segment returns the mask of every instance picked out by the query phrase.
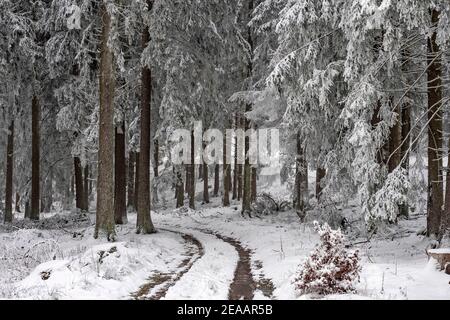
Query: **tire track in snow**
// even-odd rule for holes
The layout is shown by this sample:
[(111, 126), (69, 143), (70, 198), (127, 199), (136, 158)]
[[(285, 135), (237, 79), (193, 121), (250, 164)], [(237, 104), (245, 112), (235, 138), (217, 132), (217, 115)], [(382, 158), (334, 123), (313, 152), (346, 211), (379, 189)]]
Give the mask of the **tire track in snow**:
[(186, 247), (189, 247), (186, 253), (186, 257), (178, 266), (179, 271), (166, 272), (155, 272), (155, 274), (150, 277), (147, 283), (140, 287), (138, 291), (132, 294), (132, 297), (137, 300), (159, 300), (165, 297), (169, 289), (177, 283), (192, 267), (196, 261), (204, 255), (204, 249), (200, 241), (190, 234), (180, 232), (166, 229), (159, 229), (161, 230), (178, 234), (182, 236), (186, 243)]

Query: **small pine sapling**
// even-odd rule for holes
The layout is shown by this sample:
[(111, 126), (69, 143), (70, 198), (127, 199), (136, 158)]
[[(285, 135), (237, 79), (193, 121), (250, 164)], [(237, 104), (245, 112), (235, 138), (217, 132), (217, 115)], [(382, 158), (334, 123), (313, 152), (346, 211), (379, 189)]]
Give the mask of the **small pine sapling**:
[(359, 274), (361, 270), (359, 263), (359, 255), (358, 251), (350, 251), (346, 250), (344, 242), (346, 238), (340, 230), (334, 230), (327, 224), (321, 225), (317, 222), (314, 222), (314, 226), (320, 237), (320, 243), (303, 264), (299, 273), (295, 280), (296, 289), (302, 294), (318, 294), (320, 295), (350, 293), (355, 292), (355, 285), (359, 280)]

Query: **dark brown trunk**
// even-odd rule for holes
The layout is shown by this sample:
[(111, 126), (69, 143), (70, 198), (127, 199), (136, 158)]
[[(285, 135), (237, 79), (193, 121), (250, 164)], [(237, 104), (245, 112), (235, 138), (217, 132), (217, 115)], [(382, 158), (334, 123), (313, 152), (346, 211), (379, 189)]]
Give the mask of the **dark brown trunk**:
[(231, 167), (229, 163), (226, 162), (228, 162), (227, 151), (227, 135), (225, 130), (223, 140), (223, 180), (224, 188), (223, 201), (223, 205), (226, 207), (230, 206), (230, 200), (229, 196), (230, 190), (230, 185), (229, 181), (231, 180), (230, 174), (231, 176), (231, 170), (230, 172)]
[[(402, 136), (401, 157), (402, 161), (401, 166), (406, 170), (406, 174), (409, 175), (409, 168), (410, 162), (409, 155), (409, 151), (411, 143), (410, 131), (411, 129), (411, 119), (410, 111), (411, 113), (411, 108), (409, 104), (405, 104), (402, 109), (402, 124), (401, 128)], [(400, 205), (400, 216), (409, 217), (409, 207), (407, 203)]]
[(13, 174), (14, 160), (13, 156), (14, 152), (14, 120), (12, 120), (9, 126), (7, 139), (6, 162), (6, 172), (5, 176), (6, 180), (5, 187), (5, 211), (4, 222), (8, 223), (12, 222), (13, 218), (12, 204), (13, 188)]
[(80, 158), (78, 157), (74, 157), (74, 162), (75, 184), (75, 190), (76, 208), (82, 211), (85, 211), (85, 202), (84, 198), (85, 194), (83, 183), (82, 167)]
[(159, 176), (159, 140), (155, 139), (157, 140), (154, 140), (154, 168), (153, 166), (154, 172), (154, 176), (157, 177)]
[(125, 124), (126, 123), (122, 122), (120, 127), (115, 127), (115, 194), (114, 198), (115, 222), (117, 224), (123, 224), (127, 222), (126, 197), (126, 175), (125, 144)]
[(128, 183), (127, 195), (128, 193), (127, 200), (127, 205), (130, 210), (133, 211), (135, 210), (134, 192), (135, 182), (135, 171), (136, 153), (131, 151), (129, 152), (128, 167), (128, 180), (127, 185)]
[(20, 210), (20, 195), (17, 191), (16, 193), (15, 202), (15, 211), (18, 213), (22, 212)]
[(196, 181), (195, 176), (195, 155), (194, 153), (195, 149), (194, 132), (192, 129), (191, 134), (191, 162), (189, 165), (189, 187), (188, 191), (189, 197), (189, 206), (191, 209), (195, 209), (195, 185)]
[[(432, 35), (428, 40), (428, 63), (429, 67), (427, 71), (428, 81), (428, 118), (429, 122), (428, 129), (428, 186), (429, 200), (427, 218), (427, 232), (429, 236), (438, 236), (440, 230), (441, 214), (443, 202), (442, 159), (440, 152), (442, 148), (442, 112), (441, 108), (442, 104), (442, 96), (441, 63), (439, 47), (436, 42), (437, 34), (435, 30)], [(431, 12), (432, 25), (436, 26), (439, 21), (439, 12), (434, 9)]]
[(214, 174), (214, 192), (213, 190), (214, 197), (217, 197), (219, 192), (220, 186), (220, 166), (219, 164), (215, 164), (214, 169), (215, 167)]
[(176, 187), (176, 198), (177, 202), (176, 207), (179, 208), (184, 206), (184, 184), (182, 178), (181, 168), (180, 167), (178, 171), (177, 169), (176, 178), (177, 176)]
[(209, 197), (209, 191), (208, 166), (205, 162), (202, 166), (203, 170), (203, 202), (206, 204), (210, 202)]
[[(151, 71), (147, 65), (145, 65), (142, 70), (141, 93), (141, 121), (140, 144), (139, 175), (137, 178), (139, 181), (139, 190), (140, 194), (138, 199), (137, 214), (137, 233), (148, 234), (156, 232), (151, 219), (150, 205), (151, 201), (150, 196), (150, 158), (151, 132), (150, 128), (151, 124), (151, 104), (152, 76)], [(150, 34), (147, 26), (145, 26), (143, 30), (142, 39), (142, 47), (146, 48), (150, 40)], [(150, 11), (152, 7), (153, 1), (147, 0), (147, 4)]]
[(136, 153), (135, 154), (136, 158), (135, 167), (135, 177), (134, 196), (134, 207), (137, 213), (137, 206), (139, 195), (139, 178), (138, 180), (139, 173), (140, 163), (139, 165), (140, 153), (138, 152)]
[(32, 175), (31, 198), (31, 207), (30, 218), (33, 220), (39, 220), (40, 210), (40, 127), (41, 115), (39, 102), (37, 97), (34, 95), (32, 102)]
[(326, 170), (322, 168), (318, 167), (316, 173), (316, 197), (319, 201), (320, 200), (322, 193), (323, 188), (322, 185), (322, 181), (326, 174)]
[(299, 216), (303, 223), (305, 216), (305, 208), (308, 198), (308, 171), (306, 159), (304, 154), (304, 150), (300, 138), (300, 134), (297, 134), (296, 143), (296, 153), (297, 151), (296, 164), (295, 189), (294, 194), (294, 208)]
[(252, 168), (252, 178), (251, 193), (251, 199), (253, 203), (256, 199), (257, 195), (257, 170), (256, 168)]
[(389, 154), (390, 154), (388, 166), (389, 173), (391, 173), (400, 165), (401, 159), (401, 134), (402, 130), (401, 119), (401, 113), (400, 106), (398, 106), (395, 111), (398, 115), (397, 120), (394, 126), (390, 129), (389, 146)]
[(84, 193), (83, 198), (84, 202), (83, 207), (84, 211), (88, 212), (89, 210), (89, 177), (90, 173), (89, 166), (87, 163), (84, 168), (84, 183), (83, 181)]
[(14, 158), (14, 120), (12, 120), (9, 125), (8, 132), (8, 140), (6, 148), (6, 173), (5, 178), (6, 176), (5, 197), (5, 222), (12, 222), (13, 218), (12, 205), (13, 183)]
[(108, 241), (115, 241), (114, 208), (114, 126), (113, 122), (114, 116), (114, 100), (115, 82), (113, 60), (113, 53), (111, 49), (108, 45), (108, 41), (111, 31), (111, 18), (104, 2), (102, 2), (100, 15), (102, 20), (102, 27), (100, 57), (100, 68), (99, 77), (100, 95), (98, 153), (98, 168), (97, 191), (96, 226), (95, 227), (94, 238), (98, 238), (100, 230), (104, 232)]

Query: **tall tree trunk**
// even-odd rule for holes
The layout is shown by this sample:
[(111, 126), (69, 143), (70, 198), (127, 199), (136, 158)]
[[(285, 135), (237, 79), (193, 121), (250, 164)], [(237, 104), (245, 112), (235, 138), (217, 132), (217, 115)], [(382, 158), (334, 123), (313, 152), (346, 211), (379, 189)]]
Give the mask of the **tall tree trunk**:
[(196, 182), (195, 175), (195, 153), (194, 155), (195, 147), (194, 132), (192, 129), (191, 134), (191, 162), (189, 165), (189, 187), (188, 191), (189, 197), (189, 206), (191, 209), (195, 209), (195, 186)]
[[(235, 144), (234, 149), (234, 160), (233, 181), (233, 192), (232, 199), (235, 200), (238, 198), (238, 185), (237, 187), (238, 181), (238, 137), (236, 136), (234, 140)], [(235, 117), (235, 125), (236, 133), (239, 128), (239, 117), (238, 112), (236, 112)]]
[[(139, 190), (140, 194), (138, 199), (137, 216), (137, 233), (148, 234), (156, 232), (151, 219), (150, 205), (151, 201), (150, 196), (150, 156), (151, 134), (150, 128), (151, 122), (151, 101), (152, 79), (151, 71), (146, 64), (142, 69), (141, 108), (140, 156), (139, 165), (139, 176), (137, 177), (139, 181)], [(146, 48), (150, 40), (150, 34), (147, 26), (145, 25), (142, 36), (142, 44), (143, 48)], [(147, 0), (147, 4), (150, 11), (152, 8), (153, 1)]]
[(135, 209), (134, 193), (135, 175), (135, 169), (136, 153), (132, 151), (129, 152), (128, 165), (128, 180), (127, 185), (128, 183), (127, 194), (128, 194), (127, 199), (127, 206), (130, 210), (134, 211)]
[[(402, 161), (401, 166), (405, 169), (407, 174), (409, 175), (409, 165), (410, 167), (409, 151), (411, 143), (410, 131), (411, 129), (411, 107), (409, 102), (402, 107), (402, 120), (401, 133), (402, 137), (401, 156)], [(400, 216), (409, 217), (409, 205), (406, 203), (400, 206)]]
[(17, 191), (16, 193), (15, 202), (15, 212), (19, 213), (21, 212), (20, 209), (20, 195)]
[(178, 168), (176, 175), (177, 179), (176, 184), (176, 198), (177, 202), (176, 207), (179, 208), (184, 206), (184, 184), (182, 178), (181, 168)]
[[(159, 142), (156, 138), (154, 141), (154, 150), (153, 154), (154, 158), (154, 163), (153, 168), (154, 172), (154, 176), (156, 179), (159, 175)], [(153, 187), (153, 196), (154, 194), (153, 202), (156, 203), (159, 201), (158, 198), (158, 189), (156, 184), (154, 182)]]
[(107, 10), (105, 2), (101, 2), (101, 9), (102, 27), (100, 57), (100, 74), (99, 76), (100, 94), (99, 128), (98, 167), (97, 192), (97, 201), (96, 222), (94, 238), (98, 238), (100, 231), (106, 232), (107, 241), (115, 241), (114, 208), (114, 126), (113, 122), (114, 112), (114, 100), (115, 82), (113, 60), (113, 53), (108, 45), (111, 29), (111, 17)]
[(41, 212), (51, 212), (53, 201), (53, 185), (52, 187), (53, 181), (53, 168), (51, 167), (50, 166), (48, 174), (44, 182), (44, 191), (42, 195), (41, 204)]
[(225, 130), (223, 140), (223, 181), (224, 187), (223, 202), (223, 206), (227, 207), (230, 206), (230, 197), (229, 199), (230, 187), (229, 180), (231, 180), (230, 164), (228, 163), (227, 148), (227, 134)]
[(326, 170), (322, 168), (318, 167), (316, 173), (316, 197), (319, 201), (320, 200), (323, 188), (322, 187), (322, 181), (326, 174)]
[(217, 197), (219, 192), (220, 186), (220, 166), (219, 164), (215, 164), (214, 169), (215, 167), (214, 174), (214, 189), (213, 193), (214, 197)]
[(5, 177), (6, 181), (5, 186), (5, 214), (4, 219), (5, 223), (10, 223), (13, 219), (12, 205), (13, 187), (13, 174), (14, 160), (13, 156), (14, 152), (14, 119), (10, 122), (7, 139), (6, 162), (6, 172)]
[[(237, 185), (238, 192), (237, 190), (238, 196), (237, 198), (239, 202), (242, 199), (243, 195), (243, 166), (242, 164), (238, 164), (238, 170), (237, 174), (238, 178), (238, 187)], [(245, 128), (245, 117), (240, 116), (239, 119), (240, 120), (239, 127), (240, 129)]]
[[(428, 63), (429, 67), (427, 71), (428, 81), (428, 118), (429, 122), (428, 131), (428, 186), (429, 200), (427, 218), (427, 232), (429, 236), (438, 236), (440, 228), (442, 206), (443, 204), (442, 159), (440, 152), (442, 148), (442, 131), (443, 127), (442, 120), (442, 100), (441, 59), (439, 56), (440, 52), (436, 41), (437, 35), (435, 30), (432, 35), (428, 40)], [(433, 9), (431, 15), (432, 24), (435, 26), (439, 23), (439, 12)]]
[(83, 169), (81, 163), (81, 161), (79, 157), (74, 157), (74, 162), (75, 184), (75, 189), (76, 207), (78, 210), (85, 211), (85, 198), (84, 200), (85, 193), (83, 183)]
[(252, 175), (251, 192), (251, 201), (254, 202), (256, 201), (257, 193), (257, 168), (253, 167), (252, 170)]
[(136, 158), (135, 167), (135, 177), (134, 196), (134, 207), (137, 213), (138, 202), (139, 194), (139, 178), (138, 180), (139, 174), (139, 170), (140, 166), (139, 162), (140, 156), (140, 152), (136, 152), (138, 153), (135, 153)]
[(203, 202), (206, 204), (210, 202), (209, 197), (209, 191), (208, 166), (205, 162), (202, 166), (203, 170)]
[(89, 188), (89, 177), (90, 173), (89, 166), (87, 163), (84, 168), (84, 180), (83, 184), (84, 190), (84, 195), (83, 197), (84, 203), (83, 205), (84, 211), (89, 212)]
[(305, 212), (305, 208), (308, 198), (308, 171), (306, 159), (304, 154), (304, 150), (300, 138), (300, 134), (297, 134), (296, 143), (296, 149), (297, 154), (296, 161), (295, 189), (294, 198), (294, 208), (303, 223), (306, 214)]
[(125, 124), (123, 120), (119, 128), (116, 125), (115, 132), (115, 194), (114, 198), (115, 222), (117, 224), (123, 224), (127, 222), (126, 197), (126, 175), (125, 144)]
[(33, 220), (39, 220), (40, 210), (40, 127), (41, 115), (39, 102), (37, 97), (34, 95), (32, 102), (32, 175), (31, 198), (31, 207), (30, 218)]
[(402, 141), (401, 136), (402, 131), (401, 118), (401, 112), (399, 104), (395, 111), (398, 116), (397, 120), (394, 126), (390, 129), (389, 145), (389, 149), (390, 159), (388, 165), (389, 174), (391, 173), (400, 165), (401, 157), (401, 148), (400, 146)]

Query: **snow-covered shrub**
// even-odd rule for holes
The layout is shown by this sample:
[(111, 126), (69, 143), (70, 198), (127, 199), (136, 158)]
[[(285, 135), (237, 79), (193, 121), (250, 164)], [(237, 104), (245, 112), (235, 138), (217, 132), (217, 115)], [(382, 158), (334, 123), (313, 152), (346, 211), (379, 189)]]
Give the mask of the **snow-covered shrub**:
[(295, 280), (296, 289), (302, 294), (318, 294), (322, 295), (340, 293), (349, 293), (355, 291), (355, 284), (359, 279), (360, 268), (358, 251), (347, 251), (344, 244), (345, 238), (340, 229), (334, 230), (326, 223), (321, 225), (316, 221), (314, 224), (315, 229), (319, 234), (321, 243), (311, 253), (311, 254), (303, 264), (299, 273)]

